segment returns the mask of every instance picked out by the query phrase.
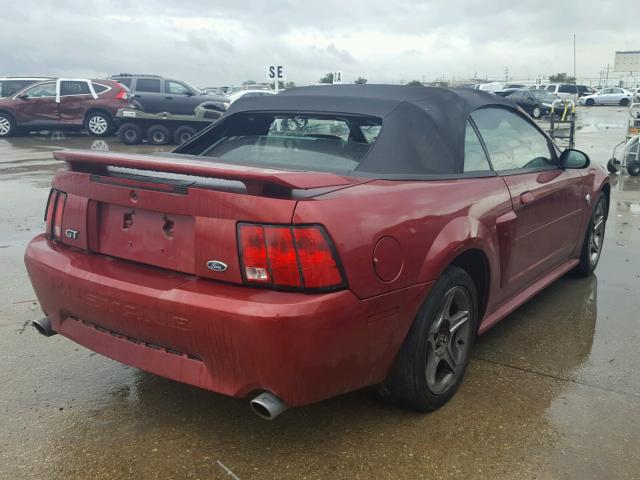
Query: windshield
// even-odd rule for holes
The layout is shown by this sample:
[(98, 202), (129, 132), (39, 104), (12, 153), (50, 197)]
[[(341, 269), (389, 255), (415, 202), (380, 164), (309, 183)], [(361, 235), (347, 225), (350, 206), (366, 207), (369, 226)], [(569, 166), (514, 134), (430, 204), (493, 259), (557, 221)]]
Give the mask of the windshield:
[(373, 117), (334, 115), (320, 115), (276, 113), (238, 113), (228, 118), (214, 130), (209, 146), (200, 155), (219, 158), (228, 162), (246, 165), (250, 164), (263, 166), (320, 171), (351, 171), (357, 168), (371, 146), (376, 140), (381, 128), (381, 120)]
[(549, 92), (544, 90), (532, 90), (531, 92), (537, 99), (542, 100), (552, 101), (557, 99), (557, 97)]

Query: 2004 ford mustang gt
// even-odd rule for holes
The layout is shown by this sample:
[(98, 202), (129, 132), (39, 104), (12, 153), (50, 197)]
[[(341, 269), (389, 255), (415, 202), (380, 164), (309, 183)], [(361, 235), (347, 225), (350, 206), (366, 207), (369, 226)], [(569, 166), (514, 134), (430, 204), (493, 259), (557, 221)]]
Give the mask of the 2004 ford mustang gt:
[(561, 151), (514, 103), (482, 92), (417, 87), (352, 85), (293, 89), (280, 95), (238, 100), (218, 122), (171, 153), (151, 156), (75, 151), (55, 153), (68, 167), (56, 173), (46, 211), (47, 232), (34, 238), (26, 250), (25, 264), (46, 317), (36, 324), (44, 334), (58, 333), (110, 358), (179, 381), (237, 397), (249, 397), (256, 412), (271, 419), (288, 407), (303, 405), (373, 384), (388, 399), (419, 412), (436, 409), (452, 397), (463, 378), (475, 338), (561, 275), (571, 271), (588, 276), (597, 265), (602, 247), (610, 188), (605, 172), (577, 150)]

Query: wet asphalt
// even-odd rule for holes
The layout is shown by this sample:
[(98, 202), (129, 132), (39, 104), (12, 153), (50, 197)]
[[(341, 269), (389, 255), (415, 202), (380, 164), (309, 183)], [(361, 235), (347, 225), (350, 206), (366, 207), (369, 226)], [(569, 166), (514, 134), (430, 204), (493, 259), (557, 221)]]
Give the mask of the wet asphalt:
[[(99, 356), (60, 336), (43, 338), (28, 323), (42, 316), (21, 260), (28, 240), (44, 228), (42, 217), (51, 177), (60, 164), (52, 159), (51, 151), (63, 148), (153, 152), (161, 147), (122, 147), (116, 139), (98, 140), (86, 136), (60, 137), (45, 135), (0, 140), (0, 437), (0, 479), (250, 479), (254, 478), (339, 479), (399, 478), (416, 479), (640, 479), (640, 177), (614, 176), (611, 207), (603, 253), (596, 274), (585, 279), (567, 277), (559, 280), (478, 339), (467, 377), (455, 399), (438, 411), (423, 416), (387, 406), (366, 389), (303, 408), (289, 410), (275, 421), (265, 422), (251, 413), (246, 401), (232, 399), (160, 378)], [(627, 114), (621, 107), (580, 108), (576, 146), (591, 155), (593, 162), (606, 163), (614, 145), (624, 138)]]

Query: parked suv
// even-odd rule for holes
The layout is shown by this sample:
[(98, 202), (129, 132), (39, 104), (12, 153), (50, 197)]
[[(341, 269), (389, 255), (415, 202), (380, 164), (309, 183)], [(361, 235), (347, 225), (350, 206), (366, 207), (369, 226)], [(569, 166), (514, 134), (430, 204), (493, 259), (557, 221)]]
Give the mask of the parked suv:
[(155, 75), (120, 74), (111, 76), (109, 78), (127, 86), (133, 94), (135, 100), (146, 113), (154, 113), (167, 112), (172, 114), (193, 115), (195, 108), (199, 106), (222, 113), (226, 110), (225, 105), (225, 99), (221, 97), (207, 94), (203, 91), (181, 80), (170, 79)]
[(561, 83), (553, 83), (547, 85), (546, 90), (555, 95), (559, 98), (564, 99), (571, 99), (576, 100), (576, 99), (585, 95), (590, 95), (596, 92), (592, 88), (585, 85), (580, 85)]
[(23, 89), (8, 98), (0, 99), (0, 137), (11, 136), (19, 130), (52, 129), (79, 129), (86, 128), (93, 136), (106, 136), (113, 130), (116, 112), (119, 108), (132, 107), (128, 90), (125, 86), (111, 80), (61, 79), (40, 82)]

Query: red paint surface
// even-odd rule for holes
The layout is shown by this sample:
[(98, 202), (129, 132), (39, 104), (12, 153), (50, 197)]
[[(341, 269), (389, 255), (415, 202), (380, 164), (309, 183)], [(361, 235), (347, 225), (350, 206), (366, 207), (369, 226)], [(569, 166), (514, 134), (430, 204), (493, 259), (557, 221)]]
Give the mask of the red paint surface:
[[(291, 405), (302, 405), (382, 381), (387, 374), (416, 313), (439, 274), (461, 254), (472, 249), (485, 256), (489, 271), (485, 312), (479, 328), (482, 332), (575, 264), (591, 210), (584, 198), (589, 192), (595, 200), (607, 177), (601, 168), (441, 181), (398, 181), (346, 179), (347, 187), (299, 200), (283, 195), (276, 197), (189, 187), (181, 194), (91, 181), (88, 173), (62, 171), (55, 175), (54, 187), (68, 193), (62, 226), (80, 231), (78, 240), (53, 241), (41, 234), (29, 246), (24, 259), (38, 299), (56, 331), (111, 358), (174, 379), (233, 396), (244, 396), (256, 390), (270, 390)], [(236, 227), (238, 222), (323, 225), (334, 243), (346, 275), (348, 288), (330, 293), (294, 293), (243, 286), (239, 268)], [(322, 174), (239, 169), (236, 177), (262, 183), (311, 188), (334, 185), (334, 178)], [(78, 165), (86, 154), (88, 165), (110, 164), (122, 157), (79, 152), (68, 158)], [(204, 167), (200, 174), (234, 179), (232, 171), (214, 164)], [(226, 262), (229, 270), (217, 273), (206, 268), (207, 260)], [(172, 239), (165, 237), (161, 225), (164, 218), (175, 219)], [(123, 229), (123, 213), (134, 208), (134, 227)], [(164, 169), (167, 159), (151, 159), (141, 163)], [(142, 230), (135, 229), (138, 214), (142, 214)], [(530, 192), (529, 203), (521, 203), (521, 195)], [(136, 158), (127, 156), (123, 161), (135, 166)], [(127, 248), (137, 248), (135, 255), (129, 255)]]

